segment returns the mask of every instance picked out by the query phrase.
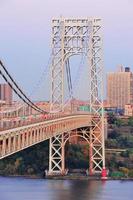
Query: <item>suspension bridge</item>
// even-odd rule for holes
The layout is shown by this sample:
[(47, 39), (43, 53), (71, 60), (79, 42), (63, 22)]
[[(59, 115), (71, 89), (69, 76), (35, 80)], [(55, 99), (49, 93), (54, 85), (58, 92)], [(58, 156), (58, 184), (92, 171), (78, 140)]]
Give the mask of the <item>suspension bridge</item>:
[[(65, 175), (66, 171), (65, 166), (65, 151), (64, 151), (66, 142), (72, 137), (81, 137), (86, 140), (89, 145), (89, 161), (88, 166), (90, 175), (94, 175), (98, 173), (102, 174), (103, 179), (106, 177), (105, 159), (104, 134), (104, 122), (103, 99), (103, 65), (101, 24), (101, 20), (97, 18), (86, 18), (78, 19), (61, 18), (52, 20), (52, 47), (51, 64), (49, 65), (50, 71), (50, 78), (51, 92), (50, 101), (47, 107), (41, 106), (26, 95), (7, 69), (2, 61), (0, 61), (0, 75), (3, 79), (11, 88), (14, 93), (22, 102), (17, 101), (9, 107), (1, 106), (0, 113), (0, 160), (22, 150), (49, 139), (49, 166), (48, 175), (52, 176), (57, 175)], [(81, 55), (86, 59), (87, 63), (89, 81), (86, 83), (89, 87), (88, 94), (88, 103), (90, 110), (87, 112), (79, 111), (74, 103), (73, 98), (74, 87), (72, 83), (70, 64), (70, 58), (76, 55)], [(65, 82), (67, 82), (68, 92), (68, 97), (65, 101), (65, 92), (66, 94)], [(25, 116), (25, 120), (21, 119)], [(80, 68), (78, 73), (81, 73)]]

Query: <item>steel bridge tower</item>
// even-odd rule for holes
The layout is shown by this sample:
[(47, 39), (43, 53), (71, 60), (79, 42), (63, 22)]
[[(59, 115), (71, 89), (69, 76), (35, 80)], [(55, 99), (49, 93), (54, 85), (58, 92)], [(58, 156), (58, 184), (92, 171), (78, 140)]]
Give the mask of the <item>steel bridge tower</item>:
[[(89, 149), (90, 159), (89, 168), (90, 174), (92, 174), (104, 172), (105, 166), (105, 160), (104, 137), (104, 123), (103, 100), (103, 66), (102, 47), (101, 24), (101, 20), (97, 18), (70, 19), (64, 18), (58, 19), (52, 19), (52, 59), (51, 76), (52, 80), (51, 91), (51, 111), (59, 110), (63, 111), (64, 97), (64, 71), (66, 63), (71, 56), (75, 55), (84, 54), (88, 61), (88, 71), (89, 81), (88, 83), (90, 88), (88, 92), (91, 114), (92, 112), (92, 117), (91, 126), (83, 127), (76, 131), (75, 135), (82, 137), (88, 141), (89, 145)], [(66, 133), (60, 133), (56, 136), (50, 139), (49, 166), (49, 175), (60, 174), (65, 174), (65, 166), (64, 161), (65, 157), (64, 152), (64, 147), (66, 142), (68, 138), (73, 137), (74, 133), (66, 131)]]

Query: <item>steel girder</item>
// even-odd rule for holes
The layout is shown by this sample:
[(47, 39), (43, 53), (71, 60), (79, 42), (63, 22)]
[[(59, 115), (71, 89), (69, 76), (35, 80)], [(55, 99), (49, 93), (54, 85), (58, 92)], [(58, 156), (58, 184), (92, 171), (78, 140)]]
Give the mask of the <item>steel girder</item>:
[[(97, 172), (100, 173), (105, 166), (105, 160), (104, 137), (104, 123), (103, 100), (103, 66), (102, 47), (101, 24), (101, 19), (89, 19), (91, 18), (83, 19), (66, 19), (62, 18), (60, 19), (53, 19), (52, 24), (52, 58), (53, 56), (52, 62), (51, 75), (52, 79), (51, 96), (51, 111), (63, 111), (64, 97), (64, 73), (65, 61), (74, 55), (79, 54), (85, 54), (89, 62), (88, 61), (89, 74), (88, 72), (90, 82), (88, 83), (90, 86), (90, 90), (87, 92), (89, 93), (90, 109), (93, 116), (91, 125), (90, 136), (90, 173), (93, 174)], [(52, 147), (52, 140), (50, 140), (50, 147)], [(59, 158), (62, 158), (61, 154)], [(57, 163), (56, 161), (53, 162)]]
[(70, 57), (77, 54), (85, 54), (87, 55), (89, 51), (89, 38), (90, 34), (89, 33), (91, 25), (91, 21), (87, 19), (79, 20), (81, 19), (66, 19), (62, 18), (60, 19), (53, 19), (52, 22), (52, 57), (51, 78), (51, 111), (61, 111), (63, 110), (64, 100), (64, 72), (65, 66)]
[(49, 176), (56, 175), (65, 175), (67, 172), (65, 168), (65, 145), (68, 140), (72, 137), (81, 137), (86, 140), (86, 141), (89, 145), (90, 139), (90, 128), (88, 127), (84, 128), (81, 128), (77, 130), (70, 131), (62, 134), (60, 134), (52, 138), (50, 138), (49, 155), (49, 171), (47, 175), (51, 175)]
[(90, 110), (93, 116), (92, 120), (91, 133), (90, 143), (92, 151), (91, 153), (90, 168), (90, 173), (93, 174), (99, 172), (101, 172), (104, 167), (105, 169), (105, 158), (104, 137), (104, 120), (103, 99), (103, 59), (102, 54), (103, 54), (102, 50), (102, 46), (101, 25), (101, 20), (99, 19), (94, 19), (92, 22), (92, 27), (90, 45), (89, 63), (90, 69)]

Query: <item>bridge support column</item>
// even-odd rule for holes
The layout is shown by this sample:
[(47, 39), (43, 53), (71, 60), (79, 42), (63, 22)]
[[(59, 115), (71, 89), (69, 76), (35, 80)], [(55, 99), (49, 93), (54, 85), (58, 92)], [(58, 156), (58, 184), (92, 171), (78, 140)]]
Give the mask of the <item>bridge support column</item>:
[(91, 150), (91, 154), (92, 154), (90, 159), (91, 169), (91, 173), (96, 174), (104, 174), (101, 176), (105, 176), (105, 157), (104, 136), (104, 119), (103, 98), (103, 68), (102, 43), (102, 31), (101, 20), (99, 19), (94, 19), (92, 22), (92, 28), (90, 36), (90, 48), (89, 63), (90, 69), (89, 67), (90, 85), (90, 111), (93, 115), (92, 120), (91, 133), (91, 140), (90, 144)]
[(93, 173), (93, 149), (92, 136), (92, 129), (90, 129), (90, 135), (89, 148), (89, 174), (90, 176), (93, 175), (94, 171)]
[(89, 174), (91, 175), (102, 174), (102, 176), (105, 176), (106, 171), (105, 166), (105, 156), (104, 139), (104, 133), (101, 131), (103, 130), (101, 125), (99, 122), (99, 126), (97, 126), (91, 127), (90, 132), (90, 147), (89, 151), (90, 159), (89, 163), (90, 165), (89, 170)]
[(49, 169), (48, 174), (49, 176), (60, 175), (65, 175), (65, 160), (64, 156), (65, 158), (64, 151), (64, 134), (60, 134), (56, 136), (49, 139)]

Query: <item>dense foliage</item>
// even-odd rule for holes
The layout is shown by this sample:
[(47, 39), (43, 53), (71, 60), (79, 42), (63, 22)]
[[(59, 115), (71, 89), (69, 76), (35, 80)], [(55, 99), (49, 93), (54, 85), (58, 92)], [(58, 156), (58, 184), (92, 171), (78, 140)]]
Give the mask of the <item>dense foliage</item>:
[(119, 137), (117, 133), (115, 138), (114, 135), (113, 137), (114, 132), (111, 137), (107, 140), (106, 141), (106, 147), (109, 148), (133, 148), (133, 136), (127, 136), (121, 135)]
[[(0, 160), (0, 175), (18, 175), (43, 176), (44, 174), (46, 169), (48, 169), (48, 165), (49, 147), (48, 140), (44, 142), (39, 144), (22, 151), (2, 160)], [(87, 169), (89, 161), (88, 160), (88, 154), (86, 154), (86, 150), (88, 153), (88, 148), (87, 146), (77, 145), (71, 144), (73, 145), (67, 145), (66, 148), (66, 167), (70, 169), (78, 169), (82, 168)]]
[[(133, 165), (133, 117), (131, 117), (127, 119), (123, 119), (117, 118), (113, 116), (113, 119), (111, 120), (112, 115), (110, 115), (108, 121), (110, 124), (110, 128), (111, 128), (108, 134), (108, 138), (105, 143), (107, 149), (114, 149), (114, 151), (106, 153), (106, 164), (109, 169), (111, 177), (133, 177), (133, 169), (132, 171)], [(116, 152), (115, 150), (116, 148)], [(118, 152), (117, 150), (118, 148)]]
[(44, 142), (39, 144), (22, 151), (0, 161), (0, 174), (3, 175), (39, 175), (43, 176), (45, 169), (48, 169), (48, 141), (46, 141)]
[(89, 146), (87, 145), (82, 145), (70, 144), (72, 145), (67, 145), (66, 150), (66, 167), (70, 169), (88, 169), (89, 167), (89, 158), (88, 154), (89, 150)]

